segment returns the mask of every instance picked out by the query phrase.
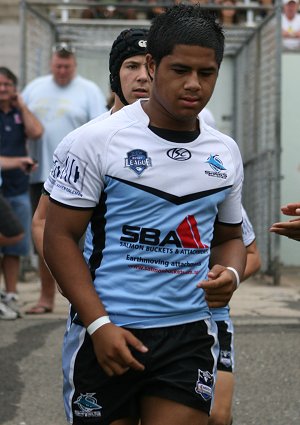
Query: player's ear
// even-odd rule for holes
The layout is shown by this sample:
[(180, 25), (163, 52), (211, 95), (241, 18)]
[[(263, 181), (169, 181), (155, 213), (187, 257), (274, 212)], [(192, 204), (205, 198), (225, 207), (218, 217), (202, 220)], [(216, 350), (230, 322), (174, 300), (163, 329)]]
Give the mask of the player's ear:
[(151, 54), (147, 54), (146, 57), (146, 66), (148, 74), (151, 80), (152, 81), (154, 77), (156, 69), (156, 63)]

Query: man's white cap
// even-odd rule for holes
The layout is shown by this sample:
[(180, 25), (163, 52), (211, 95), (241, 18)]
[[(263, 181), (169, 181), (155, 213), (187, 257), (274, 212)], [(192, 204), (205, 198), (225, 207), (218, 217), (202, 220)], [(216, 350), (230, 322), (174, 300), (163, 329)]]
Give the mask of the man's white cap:
[(283, 0), (283, 3), (284, 5), (289, 3), (292, 2), (296, 3), (297, 5), (298, 1), (299, 0)]

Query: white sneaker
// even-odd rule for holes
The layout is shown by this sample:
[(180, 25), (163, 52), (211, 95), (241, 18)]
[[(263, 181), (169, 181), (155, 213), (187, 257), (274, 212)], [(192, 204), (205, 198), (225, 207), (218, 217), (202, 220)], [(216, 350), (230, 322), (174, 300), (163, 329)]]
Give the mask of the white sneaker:
[(18, 315), (15, 311), (11, 310), (7, 305), (0, 301), (0, 319), (5, 320), (13, 320), (17, 319)]
[(14, 293), (6, 293), (3, 298), (3, 294), (2, 296), (2, 301), (10, 310), (14, 311), (17, 315), (17, 317), (21, 317), (21, 314), (19, 309), (18, 300), (18, 295)]

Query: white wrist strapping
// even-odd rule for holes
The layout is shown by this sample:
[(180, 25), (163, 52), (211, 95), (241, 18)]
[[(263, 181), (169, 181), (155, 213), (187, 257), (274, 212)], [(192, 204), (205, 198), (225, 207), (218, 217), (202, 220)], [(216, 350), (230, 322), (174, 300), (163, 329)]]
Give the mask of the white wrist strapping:
[(87, 328), (87, 332), (91, 335), (97, 330), (101, 327), (106, 324), (111, 323), (109, 316), (102, 316), (91, 323)]
[(238, 288), (240, 284), (240, 278), (238, 273), (236, 269), (232, 267), (228, 266), (229, 267), (225, 267), (229, 270), (233, 272), (236, 278), (236, 288)]

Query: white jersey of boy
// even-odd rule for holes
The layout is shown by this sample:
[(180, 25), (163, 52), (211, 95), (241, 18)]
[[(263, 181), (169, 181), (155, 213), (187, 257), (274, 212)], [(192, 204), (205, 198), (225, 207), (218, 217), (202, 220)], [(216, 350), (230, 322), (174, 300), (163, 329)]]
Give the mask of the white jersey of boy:
[(162, 139), (149, 129), (149, 119), (138, 100), (101, 122), (91, 124), (78, 131), (68, 153), (65, 167), (58, 177), (50, 197), (64, 205), (80, 208), (94, 208), (91, 224), (91, 232), (96, 232), (91, 253), (85, 257), (92, 273), (95, 288), (113, 322), (117, 325), (140, 328), (172, 325), (210, 318), (210, 314), (202, 289), (196, 287), (198, 282), (207, 277), (210, 248), (215, 220), (228, 224), (241, 223), (241, 192), (243, 177), (243, 168), (239, 149), (231, 138), (208, 126), (200, 119), (201, 134), (192, 142), (179, 144)]

